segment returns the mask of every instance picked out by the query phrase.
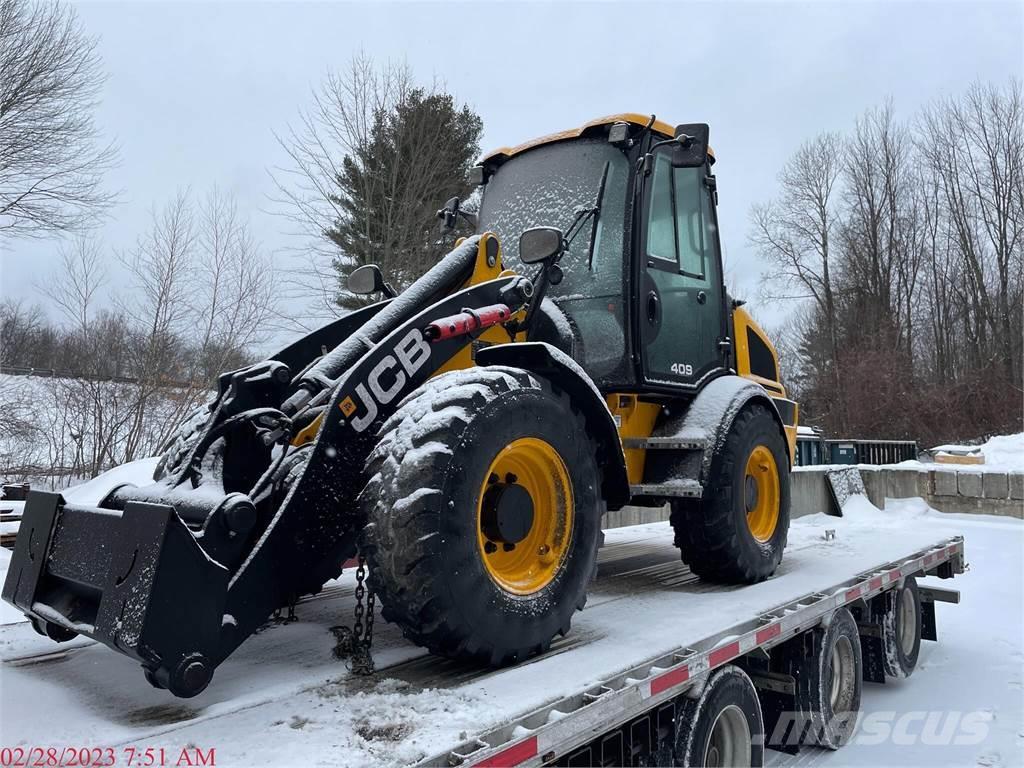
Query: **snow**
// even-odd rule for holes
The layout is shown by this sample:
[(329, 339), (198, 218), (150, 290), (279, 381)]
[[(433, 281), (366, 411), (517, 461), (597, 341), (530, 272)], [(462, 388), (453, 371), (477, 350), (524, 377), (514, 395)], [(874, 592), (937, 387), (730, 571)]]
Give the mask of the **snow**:
[[(861, 496), (852, 496), (841, 519), (820, 514), (793, 521), (786, 556), (775, 578), (742, 589), (715, 587), (695, 580), (679, 561), (669, 526), (663, 523), (608, 531), (599, 574), (586, 609), (576, 615), (571, 633), (543, 656), (507, 670), (479, 670), (432, 657), (405, 641), (396, 627), (377, 619), (373, 652), (380, 673), (372, 679), (355, 678), (332, 655), (331, 625), (351, 621), (354, 580), (350, 572), (299, 604), (295, 624), (273, 624), (251, 638), (217, 670), (211, 688), (192, 700), (178, 700), (147, 685), (134, 661), (83, 639), (60, 646), (34, 634), (24, 621), (0, 625), (0, 741), (4, 746), (57, 745), (163, 746), (176, 754), (184, 745), (216, 750), (218, 766), (291, 765), (358, 765), (373, 768), (417, 761), (640, 662), (702, 638), (722, 639), (737, 622), (962, 532), (971, 570), (954, 581), (939, 583), (962, 591), (962, 605), (937, 604), (939, 643), (923, 643), (919, 668), (910, 679), (865, 686), (862, 723), (851, 744), (835, 754), (811, 748), (797, 757), (767, 752), (771, 765), (1018, 765), (1024, 762), (1021, 749), (1022, 613), (1021, 553), (1024, 548), (1024, 526), (1020, 521), (979, 515), (961, 516), (936, 513), (919, 500), (891, 500), (883, 513)], [(939, 733), (955, 717), (950, 739), (932, 738), (928, 729)], [(836, 539), (825, 542), (823, 529), (836, 529)], [(1, 551), (0, 568), (5, 570), (10, 553)]]
[(981, 445), (970, 445), (948, 444), (934, 447), (929, 451), (934, 455), (943, 454), (949, 456), (982, 456), (984, 460), (982, 464), (975, 465), (941, 464), (924, 463), (915, 461), (904, 462), (896, 466), (904, 467), (917, 466), (921, 468), (935, 468), (940, 467), (958, 470), (968, 470), (1010, 472), (1024, 472), (1024, 432), (1010, 435), (993, 436)]
[[(986, 461), (977, 468), (1001, 472), (1024, 472), (1024, 431), (1017, 434), (999, 435), (991, 437), (980, 445), (938, 445), (932, 449), (932, 454), (983, 456)], [(974, 465), (963, 465), (963, 469), (970, 469)]]
[(124, 484), (139, 486), (150, 485), (153, 481), (153, 477), (159, 458), (153, 457), (136, 460), (114, 468), (88, 481), (61, 491), (65, 501), (86, 505), (97, 505), (115, 488)]
[(764, 394), (764, 389), (750, 380), (737, 376), (721, 376), (705, 386), (687, 410), (681, 428), (672, 435), (687, 440), (704, 440), (710, 442), (718, 432), (722, 423), (727, 423), (749, 397), (755, 394)]
[(964, 534), (969, 571), (951, 582), (929, 578), (920, 583), (960, 590), (960, 605), (937, 604), (938, 643), (922, 641), (917, 670), (906, 680), (888, 680), (885, 685), (864, 684), (860, 721), (851, 742), (836, 753), (811, 748), (794, 757), (767, 751), (765, 764), (773, 766), (957, 766), (1024, 766), (1024, 605), (1020, 560), (1024, 545), (1024, 522), (995, 516), (945, 514), (930, 510), (922, 499), (887, 499), (885, 513), (880, 515), (865, 499), (844, 506), (842, 522), (877, 526), (886, 537), (905, 526), (932, 528), (951, 524)]

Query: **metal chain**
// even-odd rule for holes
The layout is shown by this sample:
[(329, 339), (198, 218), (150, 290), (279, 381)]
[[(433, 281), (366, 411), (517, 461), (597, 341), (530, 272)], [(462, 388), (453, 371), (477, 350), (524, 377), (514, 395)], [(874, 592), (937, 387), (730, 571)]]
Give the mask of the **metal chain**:
[(372, 642), (375, 605), (375, 596), (365, 583), (366, 573), (366, 557), (360, 552), (356, 572), (354, 622), (352, 628), (340, 626), (330, 628), (337, 638), (334, 654), (339, 659), (350, 659), (349, 667), (353, 674), (363, 676), (371, 675), (376, 670), (370, 649)]

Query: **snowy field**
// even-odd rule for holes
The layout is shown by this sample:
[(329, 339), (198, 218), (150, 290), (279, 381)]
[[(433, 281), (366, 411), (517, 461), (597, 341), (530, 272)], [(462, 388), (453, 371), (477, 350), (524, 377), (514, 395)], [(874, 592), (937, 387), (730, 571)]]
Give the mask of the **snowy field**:
[[(920, 500), (892, 501), (884, 514), (857, 496), (846, 505), (844, 519), (816, 515), (794, 521), (786, 557), (778, 575), (764, 584), (738, 589), (714, 588), (696, 581), (679, 562), (666, 523), (612, 530), (602, 554), (601, 573), (585, 612), (577, 615), (572, 633), (541, 658), (502, 673), (477, 671), (434, 658), (402, 640), (396, 629), (378, 620), (374, 648), (380, 673), (372, 680), (354, 678), (331, 655), (330, 625), (350, 622), (353, 605), (351, 573), (328, 586), (322, 594), (299, 604), (296, 624), (271, 626), (249, 640), (218, 670), (210, 688), (196, 699), (180, 700), (148, 687), (134, 662), (86, 639), (59, 646), (34, 634), (16, 611), (5, 605), (0, 614), (0, 746), (100, 746), (112, 749), (118, 765), (128, 765), (129, 750), (164, 749), (165, 759), (177, 760), (183, 748), (215, 751), (217, 766), (294, 765), (386, 766), (417, 761), (509, 716), (529, 710), (699, 634), (706, 635), (789, 599), (960, 532), (965, 535), (969, 573), (940, 584), (962, 590), (962, 605), (937, 604), (939, 643), (923, 643), (918, 671), (908, 680), (865, 686), (861, 726), (854, 742), (835, 754), (810, 748), (795, 757), (768, 752), (770, 765), (845, 765), (1014, 766), (1024, 764), (1024, 713), (1022, 709), (1022, 556), (1024, 529), (1019, 521), (983, 516), (953, 516), (931, 512)], [(836, 541), (824, 544), (821, 528), (837, 528)], [(84, 503), (92, 493), (86, 486), (74, 493)], [(6, 570), (10, 553), (0, 550), (0, 570)]]

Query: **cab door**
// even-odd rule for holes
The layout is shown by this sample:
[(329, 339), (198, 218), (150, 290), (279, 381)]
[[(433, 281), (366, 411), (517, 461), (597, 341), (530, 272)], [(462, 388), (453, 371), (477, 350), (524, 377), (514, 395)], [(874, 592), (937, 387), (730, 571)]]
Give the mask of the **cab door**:
[(649, 384), (685, 389), (696, 389), (702, 382), (726, 368), (725, 352), (724, 291), (722, 284), (720, 253), (712, 192), (707, 183), (708, 167), (673, 168), (668, 153), (655, 153), (652, 171), (645, 186), (644, 210), (641, 224), (639, 289), (637, 312), (643, 379)]

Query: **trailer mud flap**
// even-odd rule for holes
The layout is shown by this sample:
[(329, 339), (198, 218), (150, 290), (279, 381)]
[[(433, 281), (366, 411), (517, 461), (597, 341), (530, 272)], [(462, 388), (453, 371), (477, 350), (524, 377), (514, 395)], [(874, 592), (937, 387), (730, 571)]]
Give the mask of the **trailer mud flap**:
[(50, 636), (82, 633), (142, 662), (159, 685), (183, 691), (177, 695), (194, 695), (205, 687), (219, 658), (218, 649), (229, 575), (227, 570), (204, 553), (192, 533), (170, 505), (128, 501), (123, 511), (67, 504), (58, 493), (30, 492), (2, 596), (23, 611), (40, 627), (51, 627)]

